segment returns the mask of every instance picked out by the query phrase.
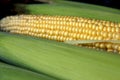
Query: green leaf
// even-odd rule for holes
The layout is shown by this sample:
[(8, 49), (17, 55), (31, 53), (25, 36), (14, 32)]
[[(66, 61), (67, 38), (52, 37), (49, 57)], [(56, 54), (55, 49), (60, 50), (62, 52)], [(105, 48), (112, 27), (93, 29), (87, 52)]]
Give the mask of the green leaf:
[(78, 16), (82, 17), (91, 18), (103, 20), (105, 20), (119, 22), (120, 22), (120, 17), (119, 13), (120, 15), (120, 10), (116, 9), (114, 9), (106, 7), (94, 5), (89, 4), (81, 3), (66, 1), (61, 1), (56, 3), (50, 4), (30, 4), (25, 6), (25, 7), (28, 12), (28, 14), (34, 14), (41, 15), (39, 14), (46, 15), (57, 15), (72, 16)]
[(78, 47), (70, 45), (63, 43), (59, 43), (59, 42), (42, 39), (35, 38), (18, 35), (9, 34), (0, 32), (0, 59), (21, 67), (29, 69), (38, 73), (44, 73), (62, 80), (113, 80), (117, 79), (119, 80), (120, 78), (120, 55), (119, 55), (112, 53), (108, 53), (104, 51), (100, 51), (86, 48)]
[(38, 74), (34, 72), (23, 69), (13, 66), (0, 62), (0, 80), (54, 80), (56, 79), (47, 76), (43, 74)]

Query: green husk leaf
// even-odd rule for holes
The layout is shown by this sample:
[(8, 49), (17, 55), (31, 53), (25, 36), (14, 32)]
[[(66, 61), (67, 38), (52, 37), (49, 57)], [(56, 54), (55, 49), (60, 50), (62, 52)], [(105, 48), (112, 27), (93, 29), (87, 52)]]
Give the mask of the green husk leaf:
[(103, 20), (113, 21), (116, 22), (120, 22), (120, 17), (119, 13), (120, 15), (120, 10), (116, 9), (114, 9), (106, 7), (94, 5), (84, 3), (80, 3), (67, 1), (61, 1), (51, 4), (32, 4), (26, 5), (26, 9), (28, 12), (26, 13), (31, 14), (35, 14), (40, 15), (38, 14), (47, 15), (57, 15), (72, 16), (78, 16), (82, 17), (91, 18)]
[(9, 34), (0, 32), (0, 59), (21, 67), (29, 69), (38, 73), (44, 73), (62, 80), (112, 80), (117, 79), (119, 80), (120, 78), (120, 55), (115, 54), (102, 51), (94, 50), (86, 48), (78, 47), (70, 45), (64, 43), (60, 43), (55, 41), (45, 40), (47, 39), (41, 39), (29, 37), (18, 35)]
[(34, 72), (23, 69), (10, 65), (0, 62), (0, 80), (54, 80), (56, 79), (47, 76), (43, 74), (38, 74)]

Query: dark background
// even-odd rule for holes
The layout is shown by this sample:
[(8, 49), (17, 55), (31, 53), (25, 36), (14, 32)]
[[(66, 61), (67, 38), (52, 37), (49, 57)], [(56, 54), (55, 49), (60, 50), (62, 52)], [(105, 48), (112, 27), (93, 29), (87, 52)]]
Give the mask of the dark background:
[[(32, 0), (0, 0), (0, 11), (1, 9), (0, 14), (0, 19), (6, 16), (11, 15), (17, 14), (16, 10), (15, 12), (15, 8), (14, 4), (17, 3), (31, 4), (34, 3), (43, 3), (45, 2), (42, 0), (43, 2), (39, 2)], [(106, 6), (118, 9), (120, 9), (119, 4), (120, 6), (120, 1), (114, 0), (71, 0), (69, 1), (74, 1), (88, 3), (99, 5)], [(46, 1), (48, 0), (44, 0)]]
[(120, 9), (120, 0), (69, 0), (72, 1), (82, 2), (89, 3), (99, 5), (110, 7)]

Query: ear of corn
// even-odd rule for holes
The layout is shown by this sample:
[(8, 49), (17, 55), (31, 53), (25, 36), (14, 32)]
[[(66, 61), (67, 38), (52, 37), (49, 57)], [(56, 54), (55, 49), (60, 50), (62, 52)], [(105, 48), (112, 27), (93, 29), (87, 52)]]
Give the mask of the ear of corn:
[(104, 40), (102, 43), (98, 41), (98, 42), (91, 45), (87, 45), (86, 43), (86, 46), (96, 48), (104, 49), (108, 51), (119, 52), (120, 52), (120, 43), (107, 42), (109, 41), (107, 40), (120, 40), (120, 23), (117, 23), (108, 21), (98, 20), (86, 18), (79, 17), (67, 16), (47, 16), (25, 15), (21, 15), (17, 16), (13, 16), (7, 17), (2, 20), (1, 21), (1, 30), (6, 31), (13, 33), (15, 33), (29, 35), (37, 37), (47, 38), (48, 39), (60, 41), (65, 42), (63, 41), (80, 40)]
[(9, 34), (0, 32), (0, 54), (0, 58), (5, 61), (7, 61), (18, 66), (23, 66), (21, 67), (26, 68), (37, 72), (40, 73), (40, 72), (49, 74), (49, 75), (57, 77), (58, 79), (67, 80), (98, 80), (96, 79), (103, 80), (112, 80), (117, 79), (119, 80), (120, 78), (119, 73), (120, 75), (120, 68), (119, 70), (120, 64), (120, 57), (119, 55), (111, 54), (106, 54), (107, 52), (102, 51), (92, 50), (80, 47), (78, 47), (57, 42), (53, 41), (46, 40), (44, 39), (40, 39), (17, 35)]
[(48, 75), (38, 74), (34, 72), (19, 68), (18, 68), (14, 66), (13, 66), (3, 63), (0, 62), (0, 79), (3, 80), (54, 80), (56, 79), (46, 76)]
[[(63, 43), (59, 43), (52, 41), (42, 39), (38, 39), (30, 37), (23, 36), (17, 35), (13, 35), (0, 32), (0, 59), (1, 59), (9, 63), (11, 63), (20, 67), (34, 71), (38, 73), (44, 72), (42, 73), (48, 74), (55, 77), (62, 80), (111, 80), (120, 79), (119, 75), (120, 73), (120, 62), (119, 64), (120, 59), (119, 55), (111, 54), (105, 54), (108, 52), (93, 50), (80, 47), (79, 48), (74, 46), (68, 45)], [(94, 18), (108, 20), (113, 21), (120, 22), (119, 16), (119, 10), (115, 10), (107, 8), (104, 7), (104, 8), (96, 6), (82, 4), (64, 2), (64, 3), (57, 4), (59, 3), (49, 5), (45, 4), (46, 5), (28, 5), (26, 6), (30, 13), (31, 14), (39, 14), (58, 15), (82, 16), (85, 17)], [(35, 80), (30, 77), (32, 76), (29, 77), (33, 80)], [(21, 79), (26, 80), (26, 78)], [(8, 77), (10, 73), (9, 72)]]

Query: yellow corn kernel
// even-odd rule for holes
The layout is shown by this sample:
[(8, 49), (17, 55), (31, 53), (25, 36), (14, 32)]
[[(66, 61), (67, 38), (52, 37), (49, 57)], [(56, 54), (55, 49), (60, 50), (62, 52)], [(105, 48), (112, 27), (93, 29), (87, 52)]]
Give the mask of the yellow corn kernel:
[[(5, 18), (2, 19), (0, 23), (0, 28), (1, 30), (13, 33), (23, 34), (28, 35), (45, 38), (53, 40), (61, 41), (74, 40), (109, 40), (120, 40), (120, 23), (117, 23), (108, 21), (98, 20), (86, 18), (79, 17), (67, 16), (53, 16), (31, 15), (19, 15), (17, 16), (9, 16)], [(111, 43), (110, 44), (106, 43), (99, 43), (99, 42), (92, 45), (89, 45), (90, 48), (90, 46), (98, 48), (105, 49), (108, 51), (114, 51), (114, 49), (120, 52), (119, 46), (118, 48), (117, 48), (113, 46), (115, 44)]]

